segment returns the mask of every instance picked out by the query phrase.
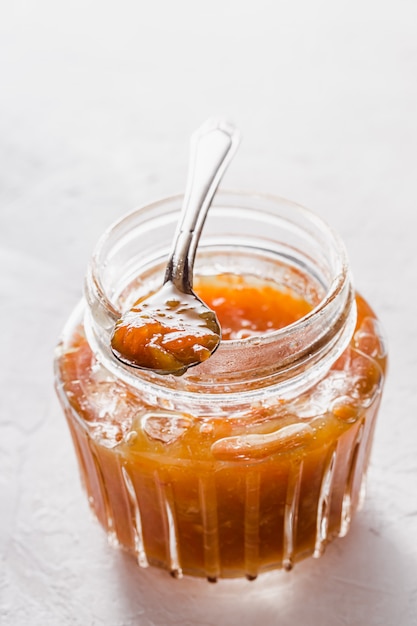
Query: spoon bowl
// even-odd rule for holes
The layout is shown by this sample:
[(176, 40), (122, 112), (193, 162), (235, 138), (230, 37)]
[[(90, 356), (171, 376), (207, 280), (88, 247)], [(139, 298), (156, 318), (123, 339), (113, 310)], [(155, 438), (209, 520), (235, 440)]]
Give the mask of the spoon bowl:
[(119, 321), (116, 325), (112, 340), (112, 350), (116, 357), (125, 364), (139, 368), (150, 369), (159, 374), (170, 373), (180, 375), (190, 367), (198, 364), (210, 357), (220, 343), (221, 331), (216, 315), (195, 294), (179, 292), (172, 283), (168, 282), (159, 290), (144, 300), (135, 304)]

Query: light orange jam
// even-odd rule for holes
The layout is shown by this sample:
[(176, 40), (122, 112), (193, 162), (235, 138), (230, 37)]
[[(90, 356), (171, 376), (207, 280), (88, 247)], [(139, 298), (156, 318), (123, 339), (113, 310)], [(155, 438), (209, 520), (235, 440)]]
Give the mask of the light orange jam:
[[(238, 409), (225, 417), (166, 410), (147, 405), (134, 389), (117, 380), (97, 361), (88, 344), (81, 325), (74, 329), (70, 341), (61, 347), (58, 363), (61, 397), (75, 445), (82, 476), (92, 509), (112, 540), (136, 555), (140, 566), (153, 565), (168, 569), (174, 575), (189, 574), (215, 580), (222, 577), (255, 577), (261, 572), (276, 568), (290, 569), (295, 562), (310, 555), (318, 556), (331, 538), (344, 535), (361, 498), (363, 480), (367, 467), (385, 365), (385, 351), (374, 313), (360, 296), (356, 297), (358, 314), (355, 332), (350, 345), (322, 381), (295, 399)], [(295, 322), (309, 312), (313, 305), (289, 289), (233, 276), (213, 277), (196, 283), (196, 293), (217, 312), (225, 341), (271, 331)]]
[(311, 311), (312, 305), (289, 288), (278, 289), (274, 283), (267, 282), (259, 283), (253, 281), (249, 282), (240, 276), (226, 274), (214, 278), (196, 279), (196, 292), (207, 305), (216, 312), (222, 331), (222, 340), (241, 339), (280, 329), (293, 323)]

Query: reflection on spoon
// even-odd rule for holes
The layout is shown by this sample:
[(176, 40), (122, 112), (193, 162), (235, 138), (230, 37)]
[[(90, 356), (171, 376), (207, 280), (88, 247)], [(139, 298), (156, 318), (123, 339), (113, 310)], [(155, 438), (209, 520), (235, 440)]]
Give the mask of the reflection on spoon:
[(223, 121), (209, 120), (192, 137), (189, 176), (183, 205), (172, 251), (167, 265), (163, 286), (154, 294), (138, 302), (117, 321), (111, 340), (111, 347), (115, 357), (129, 366), (151, 370), (159, 374), (182, 374), (190, 367), (198, 364), (210, 357), (220, 342), (221, 330), (215, 313), (197, 297), (192, 288), (194, 259), (207, 212), (219, 183), (237, 147), (239, 140), (237, 129)]

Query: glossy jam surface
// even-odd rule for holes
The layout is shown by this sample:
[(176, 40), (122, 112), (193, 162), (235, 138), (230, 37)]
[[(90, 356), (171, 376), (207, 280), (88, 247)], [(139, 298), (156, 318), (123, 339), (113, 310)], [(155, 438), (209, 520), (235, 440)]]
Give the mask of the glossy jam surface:
[(247, 281), (241, 276), (225, 274), (214, 277), (197, 278), (195, 289), (200, 298), (212, 309), (216, 312), (222, 331), (222, 340), (242, 339), (280, 329), (293, 323), (311, 311), (312, 305), (291, 289), (282, 287), (278, 289), (272, 282)]
[[(58, 359), (58, 389), (68, 420), (90, 504), (112, 541), (132, 552), (141, 566), (153, 565), (167, 569), (174, 575), (186, 574), (215, 580), (224, 577), (255, 577), (261, 572), (276, 568), (290, 569), (295, 562), (311, 555), (319, 557), (328, 541), (347, 532), (352, 516), (360, 502), (383, 380), (385, 349), (375, 314), (361, 297), (357, 296), (358, 322), (350, 345), (321, 381), (299, 397), (286, 401), (271, 397), (261, 404), (228, 406), (227, 413), (198, 412), (151, 405), (139, 392), (119, 381), (97, 361), (87, 342), (82, 324), (74, 324), (68, 340), (60, 348)], [(309, 311), (313, 305), (289, 289), (238, 278), (206, 277), (196, 284), (196, 291), (217, 312), (226, 340), (246, 337), (293, 323)]]
[(166, 283), (159, 291), (144, 299), (140, 299), (117, 323), (111, 341), (113, 353), (121, 361), (133, 367), (152, 370), (160, 374), (182, 374), (191, 366), (196, 365), (209, 358), (220, 342), (220, 330), (215, 315), (191, 294), (179, 293), (171, 283)]

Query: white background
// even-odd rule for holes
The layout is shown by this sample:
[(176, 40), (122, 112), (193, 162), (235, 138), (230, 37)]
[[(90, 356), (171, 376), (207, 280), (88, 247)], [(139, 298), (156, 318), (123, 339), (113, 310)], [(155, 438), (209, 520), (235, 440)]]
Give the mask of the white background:
[[(135, 0), (103, 1), (93, 0), (3, 0), (0, 4), (0, 257), (1, 355), (0, 404), (0, 624), (52, 626), (216, 625), (411, 626), (417, 623), (417, 87), (417, 4), (415, 0), (210, 0)], [(386, 330), (390, 352), (390, 370), (378, 425), (368, 483), (368, 498), (348, 537), (331, 544), (323, 558), (299, 564), (293, 572), (268, 575), (251, 582), (174, 581), (164, 572), (137, 569), (132, 560), (112, 549), (89, 512), (80, 484), (69, 434), (53, 390), (52, 352), (66, 318), (80, 297), (84, 273), (94, 243), (105, 227), (134, 207), (184, 189), (190, 133), (208, 117), (221, 113), (240, 126), (244, 140), (222, 186), (275, 193), (310, 207), (332, 224), (346, 241), (357, 286), (375, 307)]]

